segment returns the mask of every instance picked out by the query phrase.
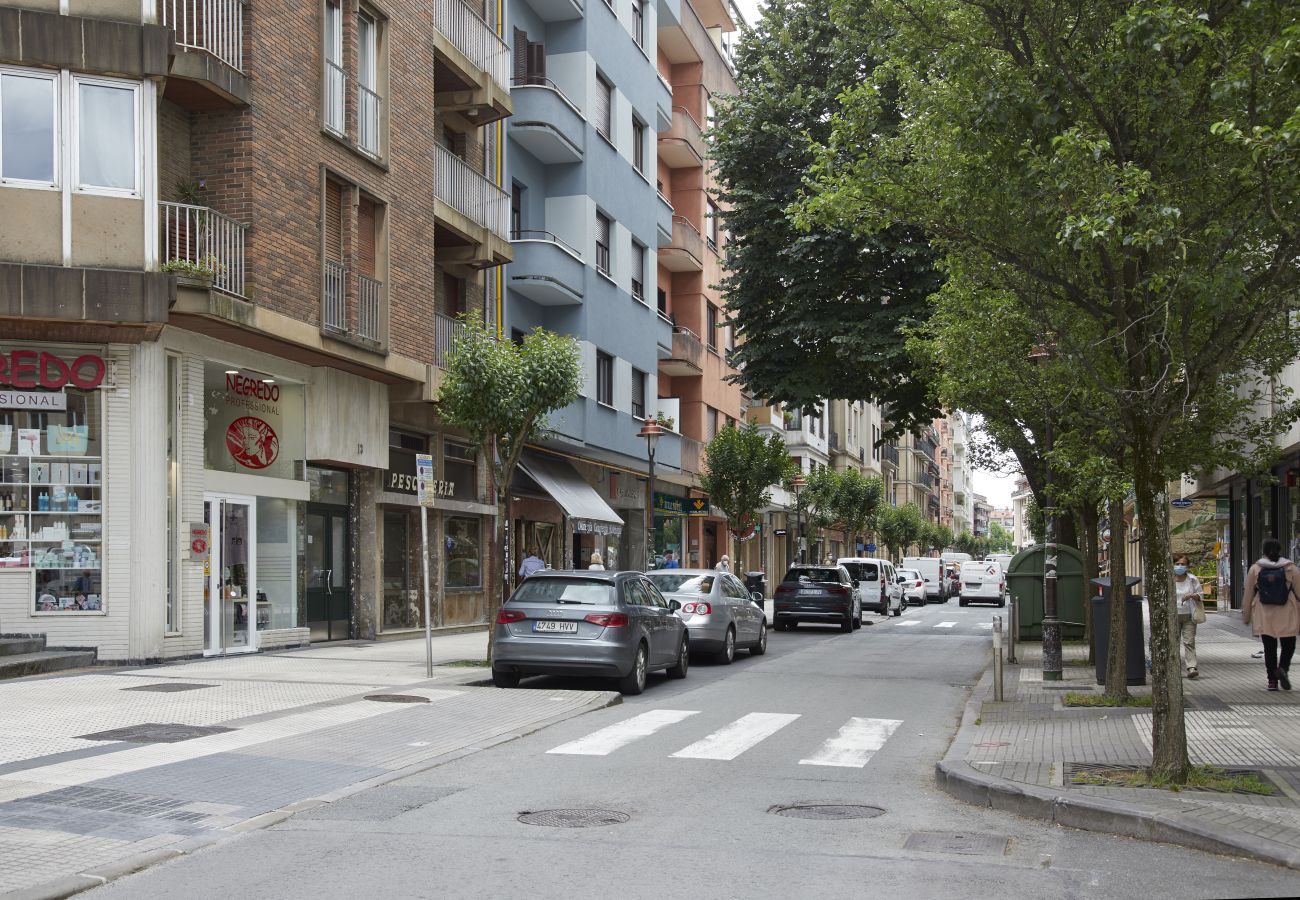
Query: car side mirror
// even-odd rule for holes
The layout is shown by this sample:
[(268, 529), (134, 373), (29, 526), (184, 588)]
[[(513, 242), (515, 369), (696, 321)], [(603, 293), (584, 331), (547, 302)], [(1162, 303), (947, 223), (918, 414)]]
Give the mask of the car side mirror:
[(856, 588), (857, 586), (858, 588), (860, 583), (858, 579), (853, 579), (852, 582), (852, 586)]
[(754, 590), (750, 595), (752, 602), (761, 605), (766, 601), (762, 593)]
[(682, 605), (679, 601), (675, 599), (670, 599), (668, 609), (669, 607), (670, 612), (675, 612), (681, 609)]

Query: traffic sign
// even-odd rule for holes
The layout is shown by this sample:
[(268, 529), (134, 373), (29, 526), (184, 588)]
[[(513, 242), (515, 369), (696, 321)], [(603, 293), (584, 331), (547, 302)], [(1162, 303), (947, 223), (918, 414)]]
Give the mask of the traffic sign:
[(434, 506), (436, 495), (432, 454), (416, 453), (416, 462), (417, 497), (421, 506), (430, 508)]
[(1183, 509), (1191, 507), (1194, 504), (1192, 500), (1185, 498), (1177, 498), (1170, 501), (1171, 508)]

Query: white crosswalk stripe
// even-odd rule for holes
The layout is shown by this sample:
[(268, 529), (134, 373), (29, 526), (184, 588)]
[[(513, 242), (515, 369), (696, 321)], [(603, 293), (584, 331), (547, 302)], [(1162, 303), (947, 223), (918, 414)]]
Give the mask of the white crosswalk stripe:
[(863, 718), (853, 717), (843, 726), (835, 737), (827, 740), (813, 756), (799, 761), (799, 765), (808, 765), (862, 768), (885, 743), (902, 722), (898, 720)]
[(992, 622), (988, 622), (979, 624), (978, 628), (985, 630), (990, 630), (994, 627)]
[(549, 754), (604, 756), (638, 739), (646, 737), (666, 727), (698, 714), (699, 710), (681, 710), (661, 709), (647, 712), (599, 730), (579, 739), (549, 750)]
[(946, 622), (941, 622), (933, 626), (935, 628), (950, 628), (955, 627), (958, 623), (955, 621), (944, 621)]
[(897, 622), (898, 627), (916, 626), (921, 624), (919, 620), (913, 619)]
[(799, 714), (751, 713), (727, 725), (703, 739), (673, 754), (677, 758), (728, 760), (733, 759), (799, 718)]

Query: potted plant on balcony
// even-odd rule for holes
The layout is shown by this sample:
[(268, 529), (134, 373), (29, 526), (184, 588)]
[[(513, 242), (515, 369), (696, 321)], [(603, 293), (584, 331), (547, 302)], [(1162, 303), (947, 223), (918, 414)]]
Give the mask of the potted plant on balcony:
[(211, 289), (215, 276), (224, 268), (213, 255), (208, 255), (197, 260), (181, 259), (170, 259), (161, 266), (161, 271), (176, 275), (178, 285), (182, 285), (207, 289)]
[(676, 426), (675, 418), (658, 411), (655, 415), (655, 421), (662, 427), (670, 431), (676, 432), (675, 424)]

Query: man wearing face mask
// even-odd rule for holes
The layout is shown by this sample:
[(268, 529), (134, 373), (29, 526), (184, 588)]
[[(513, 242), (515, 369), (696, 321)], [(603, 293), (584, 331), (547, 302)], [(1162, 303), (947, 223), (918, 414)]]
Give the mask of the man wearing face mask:
[(1180, 638), (1186, 671), (1186, 678), (1198, 678), (1196, 647), (1196, 637), (1197, 625), (1205, 621), (1201, 582), (1189, 570), (1190, 559), (1185, 555), (1176, 558), (1173, 567), (1176, 595), (1178, 602), (1178, 621)]

